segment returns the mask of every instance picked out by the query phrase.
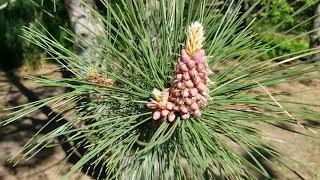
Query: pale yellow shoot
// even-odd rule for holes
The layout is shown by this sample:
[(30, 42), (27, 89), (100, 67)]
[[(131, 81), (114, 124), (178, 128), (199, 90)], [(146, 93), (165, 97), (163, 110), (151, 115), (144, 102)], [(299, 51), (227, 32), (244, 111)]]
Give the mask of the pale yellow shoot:
[(92, 67), (89, 67), (87, 71), (87, 76), (95, 77), (99, 75), (98, 70)]
[(191, 58), (192, 57), (198, 53), (202, 48), (203, 47), (204, 35), (204, 29), (201, 23), (197, 21), (195, 21), (189, 26), (186, 32), (187, 37), (185, 50)]
[(163, 102), (167, 102), (168, 100), (168, 98), (169, 94), (168, 89), (167, 89), (162, 92), (159, 90), (155, 88), (152, 92), (154, 100), (158, 102), (163, 101)]

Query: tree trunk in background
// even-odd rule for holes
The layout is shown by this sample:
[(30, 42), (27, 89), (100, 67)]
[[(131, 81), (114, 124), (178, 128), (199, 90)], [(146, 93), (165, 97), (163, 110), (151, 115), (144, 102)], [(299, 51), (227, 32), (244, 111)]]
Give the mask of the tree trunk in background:
[[(311, 33), (310, 34), (310, 43), (309, 47), (312, 48), (319, 48), (320, 46), (320, 13), (320, 3), (318, 3), (315, 10), (314, 15), (316, 15), (316, 17), (313, 22), (312, 30), (316, 30)], [(320, 59), (320, 53), (316, 53), (318, 54), (315, 54), (310, 57), (310, 61), (312, 62)]]
[[(97, 7), (94, 0), (65, 0), (65, 4), (69, 15), (71, 26), (74, 33), (82, 38), (83, 40), (76, 39), (76, 44), (75, 44), (78, 55), (82, 58), (87, 60), (88, 64), (92, 64), (92, 66), (100, 66), (99, 57), (99, 49), (101, 49), (97, 39), (99, 37), (105, 37), (106, 35), (104, 28), (104, 25), (102, 20), (92, 14), (90, 8), (97, 9)], [(83, 1), (87, 6), (80, 2)], [(85, 72), (86, 72), (86, 69), (81, 69)]]
[(243, 0), (242, 11), (245, 12), (250, 8), (250, 5), (249, 0)]

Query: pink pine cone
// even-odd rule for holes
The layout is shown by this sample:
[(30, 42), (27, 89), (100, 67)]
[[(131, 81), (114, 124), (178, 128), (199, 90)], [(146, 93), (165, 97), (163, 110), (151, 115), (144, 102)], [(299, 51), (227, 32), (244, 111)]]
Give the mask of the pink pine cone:
[(165, 99), (158, 102), (154, 101), (147, 103), (147, 107), (156, 111), (153, 114), (153, 120), (167, 120), (170, 122), (174, 122), (179, 115), (181, 119), (188, 119), (191, 115), (197, 118), (201, 116), (201, 108), (207, 106), (208, 102), (206, 97), (208, 96), (208, 85), (209, 81), (208, 74), (210, 71), (207, 64), (204, 50), (202, 48), (195, 56), (191, 57), (187, 54), (186, 50), (183, 49), (180, 57), (177, 63), (176, 73), (173, 80), (170, 88), (165, 92), (169, 92), (169, 97)]

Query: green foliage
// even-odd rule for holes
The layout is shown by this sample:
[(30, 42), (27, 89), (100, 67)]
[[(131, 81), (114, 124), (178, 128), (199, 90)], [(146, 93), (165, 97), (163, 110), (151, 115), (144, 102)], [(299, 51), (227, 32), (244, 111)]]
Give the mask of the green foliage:
[[(4, 9), (0, 10), (0, 52), (2, 56), (0, 64), (1, 68), (7, 70), (13, 69), (18, 67), (25, 63), (29, 64), (33, 67), (40, 63), (44, 56), (43, 51), (29, 42), (24, 41), (20, 36), (22, 35), (22, 27), (27, 26), (31, 27), (41, 22), (44, 27), (56, 38), (60, 39), (64, 38), (66, 34), (62, 34), (62, 31), (57, 27), (62, 26), (67, 26), (69, 21), (64, 21), (68, 18), (64, 8), (64, 4), (62, 2), (57, 4), (52, 1), (46, 1), (38, 0), (34, 1), (30, 0), (18, 0), (8, 4)], [(57, 8), (53, 8), (53, 4), (55, 4)], [(10, 1), (3, 1), (1, 4)], [(66, 45), (62, 40), (61, 42)], [(52, 15), (53, 12), (56, 15)]]
[(286, 23), (292, 24), (294, 22), (294, 18), (292, 15), (294, 11), (294, 8), (291, 6), (289, 4), (286, 0), (271, 0), (273, 1), (267, 0), (263, 0), (260, 2), (260, 6), (265, 7), (264, 11), (259, 14), (262, 17), (267, 17), (269, 18), (265, 18), (270, 22), (268, 23), (277, 24), (280, 22), (283, 21)]
[[(254, 11), (257, 13), (257, 17), (260, 22), (258, 26), (256, 26), (255, 31), (258, 32), (259, 38), (263, 44), (269, 48), (276, 46), (276, 48), (272, 48), (266, 55), (261, 58), (266, 59), (272, 58), (283, 55), (301, 51), (307, 49), (309, 45), (307, 34), (307, 32), (311, 30), (311, 27), (313, 18), (312, 18), (317, 0), (300, 0), (298, 1), (280, 0), (271, 1), (267, 0), (262, 0), (257, 6)], [(306, 34), (300, 37), (290, 40), (292, 38), (301, 34)]]
[[(261, 19), (261, 17), (265, 19), (265, 24), (275, 25), (280, 23), (284, 24), (282, 26), (283, 29), (288, 29), (288, 28), (298, 24), (310, 17), (311, 17), (310, 14), (312, 14), (314, 10), (314, 5), (316, 4), (317, 0), (304, 0), (292, 1), (294, 2), (287, 0), (261, 0), (258, 6), (257, 11), (261, 11), (258, 15)], [(303, 8), (303, 12), (297, 16), (295, 14)]]
[[(76, 109), (76, 113), (68, 117), (69, 121), (25, 147), (31, 153), (48, 145), (59, 137), (79, 147), (85, 148), (86, 152), (65, 177), (78, 171), (90, 164), (90, 169), (95, 169), (99, 176), (108, 179), (187, 179), (214, 179), (219, 177), (229, 179), (255, 179), (254, 171), (259, 172), (265, 179), (272, 178), (260, 161), (283, 154), (271, 147), (262, 143), (261, 138), (263, 130), (254, 126), (254, 124), (273, 124), (279, 122), (295, 123), (302, 118), (318, 120), (320, 115), (307, 107), (298, 109), (282, 107), (271, 98), (276, 98), (283, 93), (264, 93), (252, 94), (253, 90), (285, 82), (300, 81), (304, 73), (318, 71), (320, 66), (297, 63), (288, 68), (280, 66), (288, 61), (273, 62), (275, 60), (295, 56), (303, 57), (315, 53), (319, 53), (319, 49), (301, 51), (262, 61), (257, 60), (274, 48), (265, 47), (255, 40), (254, 25), (241, 29), (244, 19), (251, 14), (250, 10), (241, 17), (237, 17), (241, 4), (235, 4), (233, 12), (222, 13), (217, 5), (207, 4), (206, 1), (162, 0), (157, 3), (149, 4), (142, 0), (119, 0), (119, 4), (111, 5), (106, 1), (102, 1), (109, 11), (105, 18), (95, 11), (91, 11), (95, 16), (103, 20), (108, 37), (99, 37), (98, 40), (103, 47), (96, 52), (101, 56), (84, 59), (70, 50), (42, 30), (26, 27), (24, 38), (39, 46), (74, 74), (73, 78), (53, 79), (44, 77), (32, 79), (36, 82), (41, 83), (45, 86), (70, 88), (72, 91), (27, 104), (13, 114), (5, 123), (10, 123), (46, 105), (51, 105), (64, 111)], [(153, 88), (163, 90), (169, 86), (176, 62), (185, 40), (185, 28), (197, 19), (204, 25), (206, 40), (204, 47), (208, 56), (208, 60), (211, 70), (217, 72), (209, 78), (214, 82), (210, 87), (210, 101), (201, 118), (191, 118), (187, 120), (178, 119), (172, 124), (165, 122), (160, 124), (151, 119), (152, 112), (144, 106), (150, 99)], [(98, 84), (88, 81), (86, 72), (91, 68), (96, 69), (100, 77), (113, 79), (113, 85)], [(238, 148), (247, 154), (249, 158), (245, 158), (231, 144), (236, 143)], [(224, 62), (233, 59), (233, 64), (218, 70)], [(295, 120), (284, 112), (292, 112), (298, 115)], [(92, 67), (92, 60), (100, 62), (100, 66)], [(81, 42), (81, 38), (66, 30), (74, 38)], [(239, 105), (249, 108), (237, 109), (234, 105)], [(299, 103), (287, 101), (288, 105)], [(103, 98), (94, 99), (98, 95)], [(51, 120), (59, 122), (59, 118)]]
[(266, 55), (260, 57), (263, 59), (268, 59), (284, 55), (292, 54), (296, 52), (305, 51), (303, 50), (308, 50), (309, 46), (309, 39), (305, 37), (295, 38), (297, 39), (291, 40), (289, 39), (293, 37), (280, 34), (281, 33), (269, 33), (265, 32), (267, 33), (261, 33), (259, 36), (261, 37), (263, 45), (264, 44), (266, 44), (266, 48), (270, 49), (271, 48), (275, 46), (278, 46), (269, 51)]

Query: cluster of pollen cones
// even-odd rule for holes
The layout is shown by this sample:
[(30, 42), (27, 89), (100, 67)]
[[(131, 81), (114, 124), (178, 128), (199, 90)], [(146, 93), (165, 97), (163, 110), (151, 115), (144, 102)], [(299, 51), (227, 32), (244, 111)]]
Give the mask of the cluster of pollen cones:
[[(94, 83), (104, 85), (113, 85), (113, 83), (112, 79), (106, 78), (99, 74), (97, 70), (95, 68), (89, 67), (88, 69), (87, 76), (86, 80), (92, 83)], [(105, 97), (101, 95), (97, 94), (91, 94), (90, 97), (94, 99), (104, 99)], [(104, 88), (100, 88), (101, 90), (106, 91), (110, 91), (110, 89)]]
[(211, 71), (208, 66), (205, 52), (202, 48), (203, 34), (203, 28), (201, 24), (196, 22), (191, 25), (187, 31), (187, 38), (186, 47), (181, 52), (180, 57), (177, 62), (175, 75), (170, 87), (161, 92), (157, 90), (153, 90), (154, 99), (147, 103), (147, 107), (154, 110), (153, 115), (153, 119), (162, 121), (166, 120), (173, 123), (179, 115), (183, 119), (188, 119), (191, 115), (197, 118), (201, 116), (201, 108), (208, 106), (208, 85), (210, 82), (208, 76)]

